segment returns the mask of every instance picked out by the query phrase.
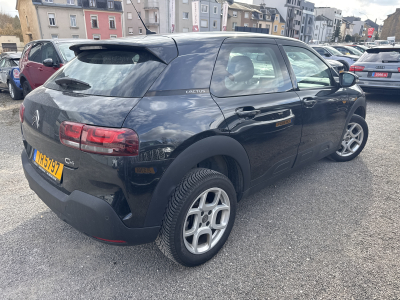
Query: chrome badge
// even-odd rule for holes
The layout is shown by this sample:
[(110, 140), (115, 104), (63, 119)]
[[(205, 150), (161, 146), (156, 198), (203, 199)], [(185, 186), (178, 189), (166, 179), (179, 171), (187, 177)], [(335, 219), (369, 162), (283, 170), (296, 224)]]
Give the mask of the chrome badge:
[(35, 123), (36, 125), (36, 127), (39, 128), (39, 124), (40, 120), (39, 112), (40, 111), (36, 110), (32, 119), (33, 120), (32, 125), (32, 127)]

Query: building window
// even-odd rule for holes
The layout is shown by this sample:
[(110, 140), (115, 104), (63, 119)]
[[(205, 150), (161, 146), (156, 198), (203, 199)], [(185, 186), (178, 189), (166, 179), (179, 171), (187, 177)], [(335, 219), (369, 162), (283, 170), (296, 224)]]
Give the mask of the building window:
[(132, 13), (128, 12), (127, 15), (127, 19), (131, 20), (132, 18)]
[(114, 7), (114, 1), (109, 1), (111, 0), (107, 1), (108, 5), (109, 10), (110, 9), (113, 9)]
[(268, 15), (266, 16), (266, 20), (270, 20), (271, 17)]
[(95, 7), (96, 5), (96, 0), (89, 0), (89, 6), (91, 7)]
[(72, 38), (77, 39), (79, 39), (79, 35), (72, 35)]
[(183, 12), (183, 19), (188, 19), (189, 13), (187, 12)]
[(278, 21), (279, 17), (277, 16), (275, 16), (275, 20)]
[(70, 15), (70, 23), (71, 27), (77, 27), (76, 19), (76, 15)]
[(218, 12), (218, 7), (216, 6), (214, 6), (213, 11), (214, 9), (214, 14), (217, 14)]
[(181, 2), (185, 3), (188, 3), (188, 0), (184, 0)]
[(70, 5), (75, 5), (75, 0), (67, 0), (67, 4)]
[(115, 18), (116, 17), (109, 17), (109, 28), (112, 29), (116, 29)]
[(183, 28), (182, 32), (186, 33), (189, 32), (189, 28)]
[(53, 0), (46, 0), (43, 2), (49, 3), (53, 3)]
[(244, 18), (249, 18), (249, 14), (250, 13), (246, 12), (245, 11)]
[(281, 28), (284, 29), (285, 27), (286, 26), (282, 25)]
[(51, 34), (51, 38), (54, 39), (58, 39), (58, 34)]
[(204, 13), (208, 13), (208, 5), (203, 5), (202, 3), (201, 8), (201, 12)]
[(91, 16), (91, 27), (94, 28), (98, 28), (98, 21), (97, 16)]
[(281, 30), (281, 35), (284, 35), (284, 30)]
[(202, 28), (208, 28), (208, 20), (201, 20), (200, 24)]
[(53, 13), (48, 13), (49, 23), (50, 26), (54, 26), (56, 25), (55, 20), (55, 14)]
[(131, 27), (128, 28), (128, 33), (131, 34), (133, 34), (133, 28)]
[(259, 24), (259, 28), (262, 28), (262, 24)]
[(143, 30), (140, 26), (138, 29), (139, 34), (143, 34)]
[(130, 5), (128, 4), (131, 4), (131, 1), (129, 0), (127, 0), (126, 3), (126, 4)]
[(237, 17), (237, 11), (232, 11), (232, 13), (233, 17)]
[(94, 34), (93, 37), (94, 40), (100, 40), (101, 38), (99, 34)]
[(257, 26), (257, 24), (253, 24), (253, 28), (256, 28)]
[(248, 27), (249, 24), (248, 23), (244, 23), (244, 27)]
[(217, 20), (214, 20), (213, 23), (213, 28), (217, 28)]
[(117, 35), (110, 35), (110, 39), (113, 39), (117, 38)]
[(140, 0), (138, 0), (138, 3), (140, 3)]
[(277, 32), (278, 26), (276, 24), (274, 27), (274, 32)]

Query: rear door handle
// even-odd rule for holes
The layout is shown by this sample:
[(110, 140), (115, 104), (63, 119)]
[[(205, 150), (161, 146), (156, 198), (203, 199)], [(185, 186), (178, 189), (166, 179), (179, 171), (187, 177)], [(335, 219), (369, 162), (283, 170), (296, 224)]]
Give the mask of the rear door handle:
[(313, 107), (317, 102), (318, 101), (312, 98), (304, 98), (303, 101), (305, 106), (309, 108)]
[(253, 107), (240, 107), (242, 108), (237, 108), (236, 111), (235, 111), (238, 116), (244, 118), (253, 118), (257, 115), (261, 113), (261, 110), (257, 110)]

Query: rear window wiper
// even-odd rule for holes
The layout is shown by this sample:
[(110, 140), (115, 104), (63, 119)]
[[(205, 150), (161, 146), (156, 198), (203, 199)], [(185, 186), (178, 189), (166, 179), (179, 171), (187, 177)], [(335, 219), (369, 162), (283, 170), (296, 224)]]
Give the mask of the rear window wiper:
[(75, 79), (67, 77), (63, 77), (65, 78), (60, 78), (56, 80), (55, 79), (55, 83), (61, 86), (66, 87), (73, 87), (77, 89), (83, 90), (91, 88), (91, 84), (90, 86), (88, 83)]
[(393, 61), (389, 60), (383, 60), (382, 63), (400, 63), (400, 61), (398, 60), (394, 61), (393, 59)]

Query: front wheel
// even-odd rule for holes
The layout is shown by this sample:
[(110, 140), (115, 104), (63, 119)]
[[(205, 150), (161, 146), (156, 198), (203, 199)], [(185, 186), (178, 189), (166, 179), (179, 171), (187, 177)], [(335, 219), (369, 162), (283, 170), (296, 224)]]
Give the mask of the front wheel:
[(31, 88), (29, 83), (26, 79), (23, 83), (22, 88), (23, 86), (23, 96), (24, 98), (28, 95), (31, 90)]
[(156, 243), (161, 251), (169, 258), (174, 261), (183, 265), (192, 267), (202, 264), (211, 259), (222, 247), (226, 241), (230, 233), (234, 223), (236, 211), (236, 192), (230, 180), (222, 174), (208, 169), (198, 168), (187, 174), (176, 188), (171, 198), (166, 212), (161, 230), (157, 238)]
[(334, 153), (329, 156), (332, 160), (340, 162), (350, 161), (359, 155), (364, 148), (366, 144), (368, 137), (368, 126), (365, 120), (361, 116), (357, 115), (353, 115), (350, 120), (340, 146), (338, 150)]

